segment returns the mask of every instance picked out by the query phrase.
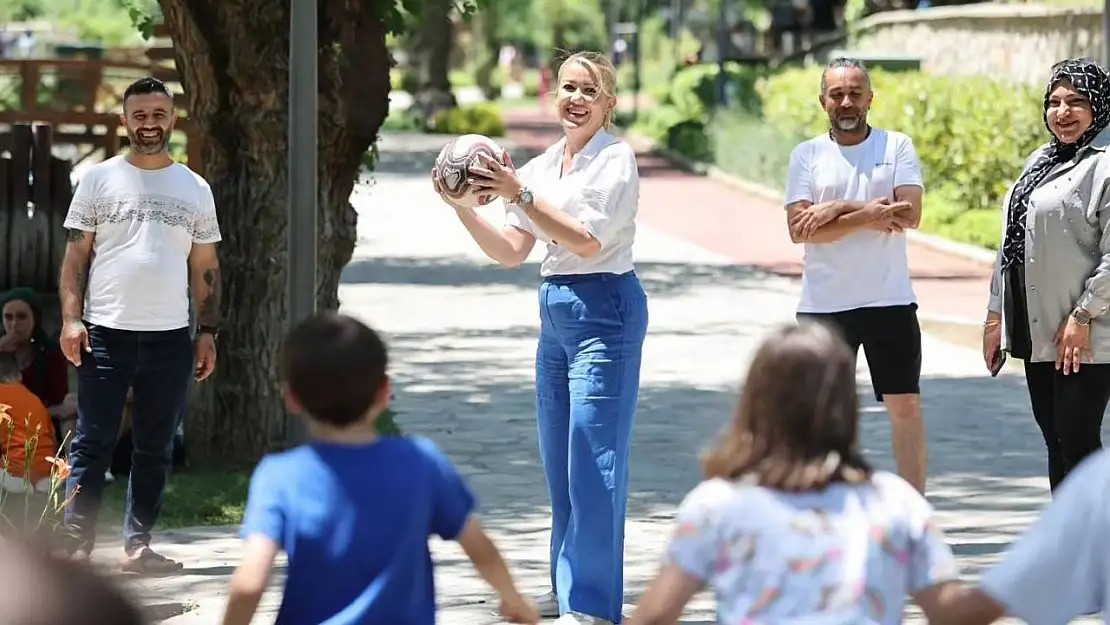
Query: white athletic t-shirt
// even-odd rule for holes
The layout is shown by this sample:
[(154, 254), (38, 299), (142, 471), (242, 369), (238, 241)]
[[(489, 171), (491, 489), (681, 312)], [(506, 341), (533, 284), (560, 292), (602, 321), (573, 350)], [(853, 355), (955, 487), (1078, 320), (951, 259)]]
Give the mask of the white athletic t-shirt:
[(188, 327), (190, 318), (188, 291), (188, 257), (193, 243), (207, 244), (221, 241), (212, 192), (207, 181), (179, 163), (156, 171), (136, 168), (122, 154), (90, 167), (78, 184), (64, 226), (94, 233), (93, 256), (90, 264), (83, 320), (92, 324), (128, 331), (162, 331)]
[[(859, 230), (831, 243), (805, 243), (802, 292), (798, 313), (831, 313), (866, 307), (905, 305), (917, 302), (909, 274), (905, 234), (888, 234), (872, 230)], [(841, 146), (825, 134), (801, 143), (791, 152), (786, 189), (786, 205), (803, 200), (817, 204), (837, 200), (867, 202), (884, 196), (893, 201), (895, 188), (902, 186), (924, 186), (919, 161), (911, 139), (903, 133), (872, 129), (870, 136), (859, 145)]]

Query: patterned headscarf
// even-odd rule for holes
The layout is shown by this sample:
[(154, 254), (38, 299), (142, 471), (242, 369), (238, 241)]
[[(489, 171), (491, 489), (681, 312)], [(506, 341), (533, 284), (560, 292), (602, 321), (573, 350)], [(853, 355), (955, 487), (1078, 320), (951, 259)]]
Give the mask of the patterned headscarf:
[(1009, 204), (1009, 221), (1002, 249), (1002, 268), (1006, 269), (1014, 263), (1023, 263), (1025, 258), (1025, 221), (1029, 206), (1029, 196), (1057, 165), (1072, 159), (1110, 124), (1110, 75), (1105, 68), (1089, 58), (1068, 59), (1055, 65), (1046, 89), (1043, 103), (1045, 124), (1048, 128), (1048, 114), (1050, 95), (1062, 82), (1067, 81), (1090, 102), (1093, 114), (1092, 125), (1074, 142), (1067, 145), (1054, 136), (1049, 145), (1016, 183)]

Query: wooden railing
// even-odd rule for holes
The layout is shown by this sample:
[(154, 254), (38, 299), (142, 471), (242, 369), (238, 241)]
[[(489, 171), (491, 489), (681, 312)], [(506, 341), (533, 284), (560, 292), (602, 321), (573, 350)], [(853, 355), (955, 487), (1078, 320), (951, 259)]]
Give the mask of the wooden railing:
[[(115, 155), (126, 141), (126, 135), (121, 128), (122, 96), (127, 84), (141, 77), (155, 74), (177, 74), (173, 69), (146, 63), (77, 59), (44, 59), (18, 60), (2, 59), (0, 63), (0, 125), (43, 123), (55, 125), (54, 143), (91, 147), (91, 152), (101, 148), (105, 158)], [(200, 170), (200, 141), (185, 114), (187, 103), (184, 95), (179, 93), (174, 100), (179, 113), (176, 129), (186, 135), (187, 156), (190, 167)]]

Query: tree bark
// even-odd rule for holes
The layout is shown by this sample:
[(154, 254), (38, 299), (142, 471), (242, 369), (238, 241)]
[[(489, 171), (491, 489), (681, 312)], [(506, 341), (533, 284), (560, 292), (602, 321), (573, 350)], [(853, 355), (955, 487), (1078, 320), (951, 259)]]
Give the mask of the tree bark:
[(428, 119), (441, 110), (454, 108), (457, 104), (450, 81), (450, 56), (454, 43), (454, 26), (451, 20), (451, 11), (454, 4), (453, 0), (425, 0), (422, 11), (421, 22), (412, 39), (412, 50), (417, 65), (418, 85), (414, 98), (415, 112)]
[[(188, 116), (204, 135), (203, 174), (213, 188), (223, 239), (219, 246), (224, 309), (216, 372), (193, 393), (185, 428), (191, 463), (207, 466), (247, 464), (286, 444), (285, 412), (280, 390), (279, 352), (288, 317), (286, 236), (289, 0), (159, 0), (174, 43), (176, 62), (189, 101)], [(340, 272), (353, 255), (356, 215), (349, 200), (364, 158), (388, 112), (390, 56), (385, 43), (386, 27), (376, 4), (368, 0), (325, 0), (320, 3), (319, 108), (318, 309), (337, 309)]]

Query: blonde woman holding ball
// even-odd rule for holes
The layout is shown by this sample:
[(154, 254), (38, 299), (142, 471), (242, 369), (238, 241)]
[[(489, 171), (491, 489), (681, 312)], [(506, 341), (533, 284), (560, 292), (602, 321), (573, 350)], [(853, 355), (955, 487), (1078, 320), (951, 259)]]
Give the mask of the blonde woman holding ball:
[(571, 54), (560, 67), (554, 103), (565, 137), (517, 170), (505, 152), (501, 162), (483, 157), (483, 167), (472, 168), (473, 183), (506, 200), (505, 224), (493, 225), (470, 208), (453, 205), (460, 221), (488, 257), (507, 268), (521, 266), (539, 240), (546, 245), (539, 290), (540, 336), (536, 356), (536, 390), (539, 444), (552, 506), (550, 565), (552, 591), (538, 600), (544, 617), (558, 617), (557, 625), (600, 625), (621, 623), (623, 599), (623, 554), (631, 437), (639, 388), (642, 347), (648, 323), (647, 298), (634, 270), (632, 250), (639, 195), (639, 176), (634, 150), (610, 132), (615, 105), (616, 73), (610, 61), (600, 54), (586, 52)]

